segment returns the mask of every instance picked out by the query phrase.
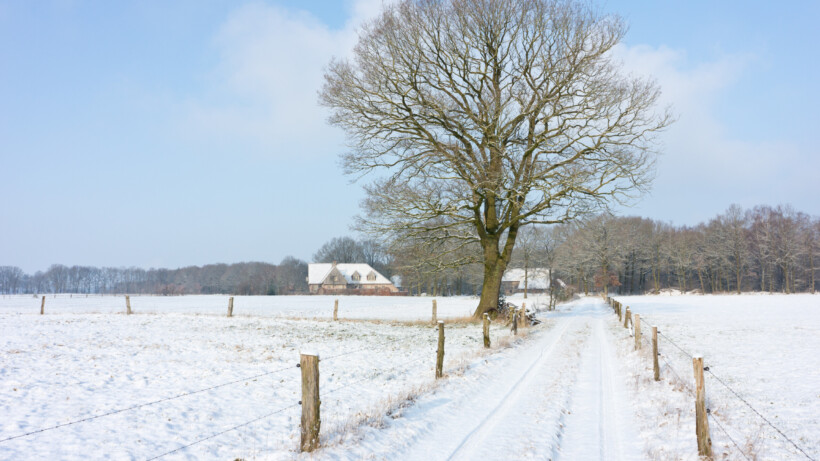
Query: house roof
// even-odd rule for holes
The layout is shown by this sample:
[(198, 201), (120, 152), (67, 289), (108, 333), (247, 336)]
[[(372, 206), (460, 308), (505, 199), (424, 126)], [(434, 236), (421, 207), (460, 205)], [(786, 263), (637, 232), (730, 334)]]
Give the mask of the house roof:
[[(526, 276), (528, 289), (549, 289), (549, 270), (545, 268), (528, 268)], [(525, 270), (521, 268), (507, 270), (502, 279), (505, 282), (518, 282), (517, 288), (523, 290), (525, 283)]]
[[(348, 284), (382, 284), (391, 285), (392, 283), (384, 276), (367, 264), (337, 263), (336, 267), (345, 278)], [(308, 284), (321, 284), (333, 268), (333, 263), (312, 263), (308, 265)], [(358, 272), (361, 276), (361, 280), (355, 281), (351, 278), (354, 272)], [(376, 276), (376, 281), (368, 281), (367, 277), (372, 271)]]

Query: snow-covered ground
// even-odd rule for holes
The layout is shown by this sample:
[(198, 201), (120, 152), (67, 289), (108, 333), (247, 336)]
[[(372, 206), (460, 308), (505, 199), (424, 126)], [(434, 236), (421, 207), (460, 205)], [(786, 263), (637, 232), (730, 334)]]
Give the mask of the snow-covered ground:
[[(254, 422), (172, 454), (163, 459), (293, 458), (298, 450), (300, 385), (298, 363), (300, 350), (320, 354), (324, 444), (333, 445), (346, 437), (348, 426), (379, 419), (398, 396), (413, 395), (433, 385), (437, 330), (428, 322), (396, 323), (388, 319), (430, 319), (431, 298), (340, 297), (340, 322), (329, 321), (334, 297), (236, 297), (233, 319), (225, 317), (227, 297), (131, 297), (134, 315), (124, 315), (124, 298), (62, 295), (46, 299), (46, 315), (39, 315), (39, 299), (17, 296), (0, 298), (0, 459), (147, 459), (259, 418)], [(454, 374), (483, 353), (480, 325), (455, 323), (446, 326), (445, 371)], [(471, 314), (476, 298), (438, 298), (438, 317), (459, 317)], [(22, 437), (16, 436), (123, 409), (129, 410)], [(495, 342), (509, 335), (509, 331), (496, 324), (491, 332)], [(379, 321), (344, 321), (353, 317), (383, 319)]]
[[(436, 298), (438, 317), (442, 319), (471, 316), (478, 303), (478, 298), (469, 296), (437, 297), (325, 296), (236, 296), (234, 302), (234, 316), (296, 317), (324, 319), (332, 318), (334, 300), (339, 299), (339, 317), (351, 319), (418, 320), (430, 320), (432, 311), (432, 300)], [(133, 313), (164, 313), (198, 314), (207, 315), (226, 315), (229, 295), (167, 296), (145, 296), (131, 295), (130, 300)], [(76, 295), (46, 295), (45, 311), (49, 314), (58, 313), (124, 313), (126, 309), (125, 297), (120, 295)], [(0, 314), (39, 314), (41, 298), (28, 295), (0, 296)], [(530, 295), (530, 303), (546, 304), (546, 298)], [(520, 305), (523, 295), (516, 295), (509, 300)]]
[[(704, 374), (713, 445), (716, 454), (733, 459), (820, 459), (820, 295), (788, 295), (744, 294), (746, 295), (624, 296), (615, 298), (641, 315), (644, 336), (649, 339), (650, 325), (656, 325), (660, 331), (659, 346), (665, 378), (673, 378), (676, 372), (684, 383), (693, 383), (692, 355), (702, 355), (709, 371)], [(676, 393), (660, 392), (651, 380), (652, 372), (650, 355), (623, 351), (634, 381), (633, 387), (643, 396), (636, 403), (636, 410), (655, 426), (668, 424), (670, 417), (690, 421), (694, 403), (686, 388)], [(688, 423), (678, 431), (667, 431), (665, 440), (657, 440), (658, 430), (650, 427), (643, 434), (648, 438), (656, 437), (655, 448), (660, 457), (679, 456), (693, 443), (694, 426)], [(784, 434), (779, 433), (762, 419), (761, 414)], [(657, 406), (663, 407), (663, 415), (658, 414)], [(793, 441), (800, 449), (785, 439), (784, 435)]]
[[(14, 296), (0, 299), (0, 459), (148, 459), (179, 449), (161, 459), (395, 459), (429, 461), (438, 459), (697, 460), (693, 400), (686, 389), (692, 375), (691, 360), (662, 337), (662, 381), (653, 382), (648, 348), (635, 352), (631, 335), (599, 298), (584, 298), (540, 314), (545, 323), (525, 330), (524, 338), (512, 339), (500, 324), (493, 325), (493, 349), (482, 349), (480, 324), (449, 322), (446, 331), (445, 380), (433, 379), (437, 331), (429, 322), (431, 298), (387, 297), (339, 297), (341, 322), (330, 322), (334, 297), (236, 297), (234, 318), (226, 318), (227, 296), (131, 297), (135, 315), (125, 316), (122, 297), (47, 297), (45, 316), (39, 316), (39, 298)], [(703, 354), (710, 369), (817, 460), (820, 456), (820, 363), (820, 296), (691, 296), (618, 298), (643, 316), (645, 335), (652, 324), (687, 352)], [(706, 385), (716, 459), (806, 459), (708, 374)], [(300, 385), (297, 364), (300, 350), (321, 355), (322, 448), (314, 454), (298, 454)], [(471, 314), (477, 298), (438, 298), (439, 317), (455, 318)], [(22, 437), (16, 436), (87, 418), (96, 418)], [(740, 449), (714, 425), (721, 422)], [(545, 300), (531, 298), (527, 303), (544, 304)]]

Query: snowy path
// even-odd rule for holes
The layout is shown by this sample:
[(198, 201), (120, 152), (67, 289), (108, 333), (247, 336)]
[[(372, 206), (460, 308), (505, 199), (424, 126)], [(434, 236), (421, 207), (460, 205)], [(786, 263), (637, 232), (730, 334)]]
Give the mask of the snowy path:
[(630, 446), (637, 439), (630, 409), (626, 404), (623, 389), (623, 378), (614, 371), (617, 365), (610, 340), (606, 335), (604, 327), (605, 318), (595, 309), (590, 309), (592, 333), (582, 357), (582, 365), (572, 398), (571, 411), (566, 420), (565, 436), (562, 444), (561, 459), (573, 460), (584, 459), (618, 460), (641, 459), (639, 448)]
[(504, 352), (469, 370), (463, 378), (453, 378), (433, 393), (421, 398), (399, 418), (392, 421), (387, 428), (369, 434), (352, 446), (327, 447), (332, 458), (356, 459), (366, 457), (371, 459), (442, 460), (564, 459), (569, 460), (643, 460), (643, 450), (633, 432), (634, 418), (621, 390), (625, 388), (623, 375), (616, 361), (612, 341), (605, 326), (608, 309), (598, 299), (588, 299), (573, 304), (571, 308), (549, 315), (551, 325), (514, 350)]

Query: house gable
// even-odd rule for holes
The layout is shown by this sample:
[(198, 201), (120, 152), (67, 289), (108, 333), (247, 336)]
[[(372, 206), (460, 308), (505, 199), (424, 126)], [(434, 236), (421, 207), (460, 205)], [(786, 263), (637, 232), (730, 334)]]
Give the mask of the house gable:
[(347, 280), (343, 273), (339, 269), (335, 264), (330, 271), (325, 277), (322, 281), (322, 285), (331, 285), (335, 286), (347, 284)]

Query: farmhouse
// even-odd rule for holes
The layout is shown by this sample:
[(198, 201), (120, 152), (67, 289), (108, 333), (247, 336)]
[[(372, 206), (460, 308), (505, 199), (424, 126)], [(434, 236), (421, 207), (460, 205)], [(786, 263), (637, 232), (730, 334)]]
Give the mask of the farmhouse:
[(532, 293), (546, 293), (549, 289), (550, 281), (549, 270), (545, 268), (530, 268), (526, 270), (522, 268), (510, 269), (504, 274), (502, 280), (502, 288), (506, 296), (516, 293), (523, 293), (526, 287), (527, 292)]
[(313, 263), (308, 265), (308, 281), (310, 294), (327, 295), (347, 294), (370, 295), (388, 295), (397, 294), (399, 291), (392, 282), (367, 264), (340, 264), (335, 263)]

